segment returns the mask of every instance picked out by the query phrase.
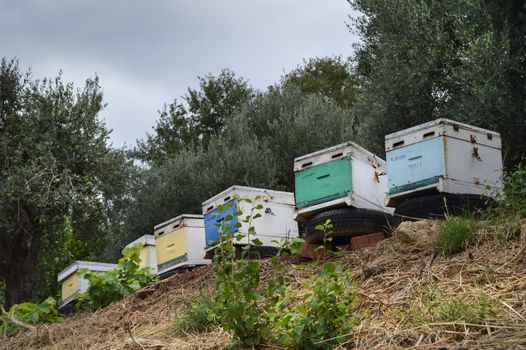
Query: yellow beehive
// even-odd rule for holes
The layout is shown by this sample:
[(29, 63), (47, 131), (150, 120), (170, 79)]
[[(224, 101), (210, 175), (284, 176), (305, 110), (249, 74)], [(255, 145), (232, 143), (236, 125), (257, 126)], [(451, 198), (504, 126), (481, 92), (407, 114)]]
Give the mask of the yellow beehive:
[(78, 275), (77, 271), (84, 268), (94, 272), (103, 272), (117, 267), (117, 265), (115, 264), (81, 261), (76, 261), (60, 272), (58, 276), (58, 282), (61, 283), (61, 305), (58, 309), (62, 312), (67, 312), (71, 310), (76, 296), (86, 291), (89, 285), (88, 281)]
[(140, 253), (140, 257), (141, 261), (140, 263), (140, 267), (148, 267), (152, 269), (154, 273), (157, 273), (157, 257), (155, 237), (152, 235), (144, 235), (127, 245), (126, 247), (130, 247), (140, 243), (142, 246)]
[(171, 275), (178, 269), (182, 267), (189, 267), (199, 265), (205, 265), (210, 263), (210, 259), (204, 259), (205, 238), (204, 229), (203, 216), (184, 214), (155, 226), (154, 228), (157, 256), (158, 272), (161, 278)]

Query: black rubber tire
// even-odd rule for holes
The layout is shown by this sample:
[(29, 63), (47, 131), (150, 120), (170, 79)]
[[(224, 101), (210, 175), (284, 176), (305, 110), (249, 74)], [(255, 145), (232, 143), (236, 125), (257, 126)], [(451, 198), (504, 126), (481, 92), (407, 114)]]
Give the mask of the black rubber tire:
[(491, 204), (493, 200), (487, 197), (471, 194), (432, 194), (408, 199), (398, 204), (395, 209), (395, 217), (405, 217), (409, 219), (441, 218), (447, 215), (458, 216), (467, 213), (475, 214), (488, 208)]
[(316, 226), (324, 224), (328, 218), (333, 226), (331, 237), (333, 237), (333, 242), (339, 243), (348, 242), (352, 237), (375, 232), (390, 232), (390, 225), (392, 221), (392, 215), (385, 213), (371, 210), (354, 208), (339, 208), (325, 211), (316, 215), (307, 221), (305, 235), (305, 241), (309, 243), (318, 243), (323, 241), (324, 232), (315, 229)]

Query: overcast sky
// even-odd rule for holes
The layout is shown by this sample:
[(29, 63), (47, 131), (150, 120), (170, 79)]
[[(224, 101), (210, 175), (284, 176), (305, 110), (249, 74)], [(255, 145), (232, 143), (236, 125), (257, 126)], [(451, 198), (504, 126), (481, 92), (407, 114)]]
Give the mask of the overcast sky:
[(187, 86), (197, 87), (197, 76), (216, 74), (223, 68), (228, 68), (248, 80), (256, 88), (263, 89), (279, 80), (280, 76), (294, 68), (306, 58), (336, 55), (347, 57), (353, 53), (352, 44), (359, 40), (345, 28), (351, 9), (346, 0), (83, 0), (0, 0), (0, 57), (17, 57), (23, 70), (31, 67), (34, 77), (55, 76), (62, 68), (65, 80), (80, 86), (87, 77), (96, 74), (100, 77), (108, 107), (101, 113), (109, 128), (114, 129), (111, 136), (114, 146), (132, 145), (150, 131), (158, 116), (157, 111), (164, 104), (185, 93)]

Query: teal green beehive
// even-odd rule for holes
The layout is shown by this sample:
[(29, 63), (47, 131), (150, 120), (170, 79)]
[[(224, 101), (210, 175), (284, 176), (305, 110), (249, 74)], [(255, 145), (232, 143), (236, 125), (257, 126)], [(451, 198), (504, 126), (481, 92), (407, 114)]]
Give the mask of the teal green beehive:
[(296, 199), (296, 208), (302, 208), (333, 199), (344, 197), (352, 190), (352, 161), (351, 157), (343, 157), (345, 158), (330, 161), (299, 171), (295, 173), (295, 179), (296, 187), (295, 191)]
[(296, 158), (294, 163), (295, 181), (295, 197), (296, 205), (295, 220), (305, 223), (311, 217), (330, 208), (344, 207), (348, 206), (357, 208), (374, 210), (389, 213), (393, 211), (385, 206), (387, 183), (385, 161), (351, 141), (328, 148)]

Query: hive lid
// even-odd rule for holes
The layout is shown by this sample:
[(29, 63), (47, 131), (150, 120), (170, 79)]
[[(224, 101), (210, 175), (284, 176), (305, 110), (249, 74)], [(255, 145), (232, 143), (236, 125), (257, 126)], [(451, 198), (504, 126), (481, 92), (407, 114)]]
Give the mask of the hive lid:
[(356, 158), (360, 158), (366, 161), (371, 161), (378, 164), (380, 166), (385, 165), (385, 161), (381, 158), (357, 144), (351, 141), (349, 141), (344, 143), (320, 150), (295, 158), (294, 163), (294, 172), (300, 171), (310, 167), (314, 166), (351, 155)]
[(140, 243), (145, 246), (149, 245), (151, 246), (155, 246), (155, 239), (154, 235), (147, 234), (140, 237), (127, 245), (126, 244), (126, 248), (131, 247), (139, 243)]
[(176, 217), (170, 219), (166, 221), (154, 226), (154, 231), (157, 232), (157, 231), (166, 227), (172, 224), (177, 224), (186, 219), (196, 219), (198, 220), (203, 219), (203, 215), (193, 214), (183, 214)]
[(58, 275), (58, 282), (62, 281), (77, 271), (83, 268), (86, 268), (92, 271), (98, 272), (102, 272), (110, 270), (118, 267), (118, 264), (104, 263), (99, 262), (81, 261), (76, 261), (61, 271)]
[(386, 151), (405, 146), (430, 139), (441, 136), (447, 136), (464, 140), (471, 141), (470, 136), (475, 134), (476, 138), (476, 143), (485, 145), (490, 147), (501, 148), (501, 138), (498, 132), (478, 127), (444, 118), (440, 118), (435, 120), (414, 126), (385, 136), (385, 147)]
[(263, 201), (271, 200), (274, 202), (289, 205), (295, 205), (294, 194), (290, 192), (279, 191), (245, 186), (234, 185), (202, 203), (203, 214), (205, 214), (216, 208), (220, 204), (226, 203), (238, 197), (252, 199), (258, 195), (264, 198)]

